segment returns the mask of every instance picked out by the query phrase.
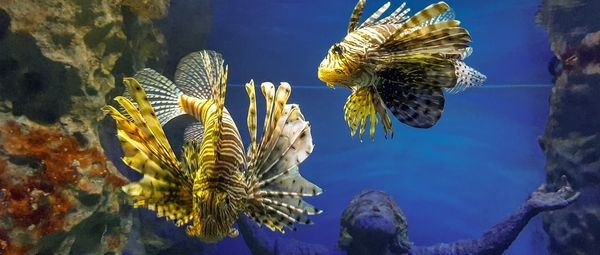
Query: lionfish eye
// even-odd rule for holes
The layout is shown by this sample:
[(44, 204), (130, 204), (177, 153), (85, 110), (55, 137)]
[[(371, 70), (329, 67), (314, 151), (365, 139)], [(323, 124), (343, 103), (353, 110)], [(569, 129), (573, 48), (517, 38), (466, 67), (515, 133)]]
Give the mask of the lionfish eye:
[(338, 55), (341, 55), (343, 50), (342, 46), (339, 44), (337, 43), (333, 45), (332, 52)]

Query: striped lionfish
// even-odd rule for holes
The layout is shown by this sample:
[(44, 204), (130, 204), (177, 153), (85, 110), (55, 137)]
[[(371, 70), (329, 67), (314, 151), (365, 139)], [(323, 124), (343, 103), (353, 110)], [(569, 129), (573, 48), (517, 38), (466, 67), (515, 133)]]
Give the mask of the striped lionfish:
[[(295, 224), (313, 224), (307, 216), (322, 212), (304, 201), (303, 197), (320, 195), (322, 190), (301, 176), (298, 167), (312, 152), (313, 146), (309, 123), (304, 118), (298, 105), (286, 104), (291, 92), (290, 84), (283, 83), (275, 90), (273, 83), (263, 83), (260, 88), (266, 99), (266, 115), (261, 141), (257, 144), (257, 120), (254, 84), (252, 80), (245, 86), (250, 101), (247, 121), (251, 142), (246, 154), (237, 127), (228, 111), (224, 106), (227, 72), (220, 54), (212, 51), (194, 52), (183, 58), (179, 64), (173, 82), (151, 69), (144, 69), (131, 78), (124, 79), (130, 98), (120, 96), (115, 99), (124, 109), (125, 115), (110, 105), (102, 108), (116, 121), (117, 133), (124, 155), (123, 160), (127, 166), (144, 175), (142, 179), (124, 186), (123, 190), (133, 198), (135, 207), (145, 207), (157, 213), (159, 217), (165, 216), (179, 226), (190, 223), (187, 228), (187, 234), (208, 242), (218, 242), (227, 236), (235, 237), (239, 232), (231, 226), (242, 212), (260, 224), (264, 224), (272, 230), (284, 231), (284, 226), (295, 231)], [(189, 114), (199, 121), (186, 129), (181, 162), (177, 160), (161, 126), (182, 114)]]
[(431, 128), (439, 119), (444, 107), (443, 88), (452, 93), (457, 93), (469, 87), (481, 85), (487, 77), (464, 64), (463, 60), (471, 54), (472, 48), (468, 47), (471, 38), (467, 30), (461, 27), (450, 7), (444, 2), (433, 4), (409, 18), (408, 13), (411, 9), (404, 9), (404, 3), (390, 15), (384, 18), (378, 19), (389, 8), (390, 2), (386, 3), (360, 25), (358, 24), (365, 4), (365, 0), (359, 0), (351, 16), (347, 34), (342, 40), (331, 47), (318, 69), (318, 77), (332, 89), (335, 84), (353, 90), (344, 107), (345, 120), (348, 124), (353, 137), (360, 126), (361, 141), (367, 120), (370, 116), (370, 135), (373, 140), (378, 116), (382, 122), (385, 134), (394, 137), (391, 121), (386, 111), (386, 106), (398, 120), (410, 126), (421, 128)]

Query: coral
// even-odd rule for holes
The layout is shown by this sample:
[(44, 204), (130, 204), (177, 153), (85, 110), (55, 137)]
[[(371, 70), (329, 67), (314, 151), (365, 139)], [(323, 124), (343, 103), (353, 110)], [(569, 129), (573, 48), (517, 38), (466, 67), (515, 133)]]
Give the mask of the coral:
[[(131, 73), (131, 68), (141, 69), (149, 60), (160, 58), (165, 53), (161, 50), (164, 43), (164, 38), (158, 29), (154, 28), (150, 21), (140, 17), (116, 0), (111, 1), (93, 0), (88, 1), (76, 0), (42, 1), (0, 0), (0, 5), (2, 20), (8, 19), (11, 31), (0, 40), (0, 60), (2, 84), (0, 89), (1, 99), (13, 101), (13, 114), (24, 115), (31, 119), (41, 123), (56, 123), (61, 116), (78, 111), (77, 115), (91, 115), (76, 119), (96, 122), (104, 116), (97, 109), (104, 104), (103, 96), (109, 93), (115, 86), (116, 78), (124, 73)], [(102, 100), (89, 100), (97, 95)]]
[(595, 16), (600, 10), (600, 1), (564, 0), (543, 0), (537, 17), (538, 22), (544, 26), (548, 32), (553, 51), (558, 61), (558, 72), (554, 72), (555, 83), (550, 100), (550, 111), (544, 136), (540, 138), (540, 144), (547, 158), (546, 170), (548, 183), (550, 187), (562, 175), (566, 175), (576, 189), (581, 190), (582, 194), (578, 202), (568, 209), (545, 214), (544, 227), (550, 238), (550, 254), (596, 254), (600, 247), (600, 183), (600, 102), (598, 98), (600, 91), (600, 25)]
[[(68, 231), (79, 223), (78, 218), (70, 215), (80, 213), (78, 208), (86, 206), (85, 196), (99, 196), (98, 191), (102, 192), (103, 187), (90, 188), (95, 185), (83, 186), (86, 180), (97, 180), (106, 179), (114, 192), (120, 186), (125, 185), (125, 180), (108, 167), (106, 159), (101, 151), (93, 147), (89, 148), (84, 145), (74, 136), (68, 135), (50, 128), (34, 127), (14, 121), (0, 122), (0, 150), (4, 153), (5, 157), (0, 158), (0, 183), (3, 195), (0, 204), (7, 210), (0, 211), (0, 217), (6, 220), (0, 226), (1, 237), (6, 243), (5, 249), (6, 253), (18, 254), (22, 251), (33, 247), (37, 240), (59, 231)], [(15, 242), (17, 233), (22, 240), (24, 234), (30, 241), (26, 243)]]

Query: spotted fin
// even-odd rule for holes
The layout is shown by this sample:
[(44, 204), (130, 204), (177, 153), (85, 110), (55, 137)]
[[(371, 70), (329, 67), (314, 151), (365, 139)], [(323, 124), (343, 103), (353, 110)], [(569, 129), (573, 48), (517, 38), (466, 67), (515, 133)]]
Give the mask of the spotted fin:
[(368, 118), (370, 119), (370, 138), (374, 140), (375, 130), (379, 118), (382, 122), (386, 138), (388, 135), (393, 138), (393, 130), (390, 119), (386, 111), (383, 103), (379, 95), (376, 91), (374, 87), (364, 87), (354, 91), (348, 98), (344, 107), (344, 114), (345, 120), (348, 124), (351, 130), (351, 135), (354, 136), (359, 129), (359, 139), (362, 141)]
[(435, 125), (440, 118), (444, 108), (444, 96), (441, 88), (437, 87), (419, 87), (399, 86), (397, 83), (383, 83), (378, 86), (378, 91), (383, 101), (387, 107), (398, 120), (410, 126), (420, 128), (429, 128)]
[(256, 95), (254, 85), (254, 81), (252, 80), (245, 85), (246, 90), (249, 98), (250, 103), (248, 111), (247, 122), (251, 142), (249, 146), (247, 155), (249, 159), (253, 159), (255, 157), (257, 148), (256, 138), (257, 136), (257, 118), (256, 99)]
[(459, 60), (453, 60), (455, 67), (456, 77), (457, 75), (457, 81), (455, 86), (451, 88), (447, 88), (446, 91), (453, 93), (458, 93), (463, 91), (468, 88), (473, 87), (480, 86), (486, 81), (487, 77), (474, 69), (468, 66), (463, 62)]
[[(283, 82), (275, 92), (272, 91), (272, 84), (267, 83), (262, 85), (262, 90), (267, 100), (267, 116), (265, 120), (265, 128), (256, 155), (249, 159), (249, 168), (246, 174), (249, 193), (249, 206), (244, 212), (257, 222), (264, 225), (273, 230), (284, 231), (284, 227), (295, 229), (295, 224), (313, 224), (307, 216), (321, 213), (322, 212), (304, 201), (304, 197), (319, 195), (322, 191), (319, 187), (310, 182), (300, 175), (298, 166), (312, 153), (313, 146), (309, 123), (305, 120), (298, 106), (293, 104), (286, 104), (291, 90), (289, 84)], [(248, 88), (250, 99), (253, 90)]]
[(448, 88), (452, 87), (456, 84), (457, 79), (454, 61), (440, 56), (425, 54), (414, 54), (395, 58), (384, 64), (377, 65), (375, 68), (375, 73), (381, 82), (387, 84), (396, 84), (396, 87), (402, 86), (411, 87), (437, 87)]
[(105, 112), (115, 119), (117, 126), (117, 133), (124, 155), (123, 159), (124, 163), (134, 170), (144, 175), (142, 179), (124, 186), (123, 190), (133, 198), (135, 207), (145, 207), (156, 212), (160, 216), (164, 216), (181, 226), (190, 220), (190, 210), (192, 206), (192, 179), (187, 178), (181, 171), (181, 167), (169, 145), (163, 130), (148, 100), (145, 92), (137, 81), (128, 77), (124, 81), (132, 98), (136, 101), (137, 106), (124, 97), (116, 97), (117, 101), (126, 111), (130, 118), (127, 117), (111, 106), (102, 107)]

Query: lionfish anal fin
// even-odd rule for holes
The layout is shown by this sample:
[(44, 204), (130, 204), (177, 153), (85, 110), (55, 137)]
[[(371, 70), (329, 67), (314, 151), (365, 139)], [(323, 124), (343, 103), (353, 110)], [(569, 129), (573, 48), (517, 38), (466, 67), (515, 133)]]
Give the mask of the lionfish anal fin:
[(370, 138), (374, 140), (375, 129), (378, 122), (378, 116), (382, 123), (386, 137), (389, 135), (393, 138), (393, 130), (390, 119), (387, 113), (379, 95), (374, 87), (370, 86), (357, 89), (349, 96), (344, 107), (345, 120), (348, 124), (351, 130), (351, 135), (354, 136), (360, 127), (359, 136), (362, 142), (363, 135), (366, 128), (367, 120), (370, 117)]

